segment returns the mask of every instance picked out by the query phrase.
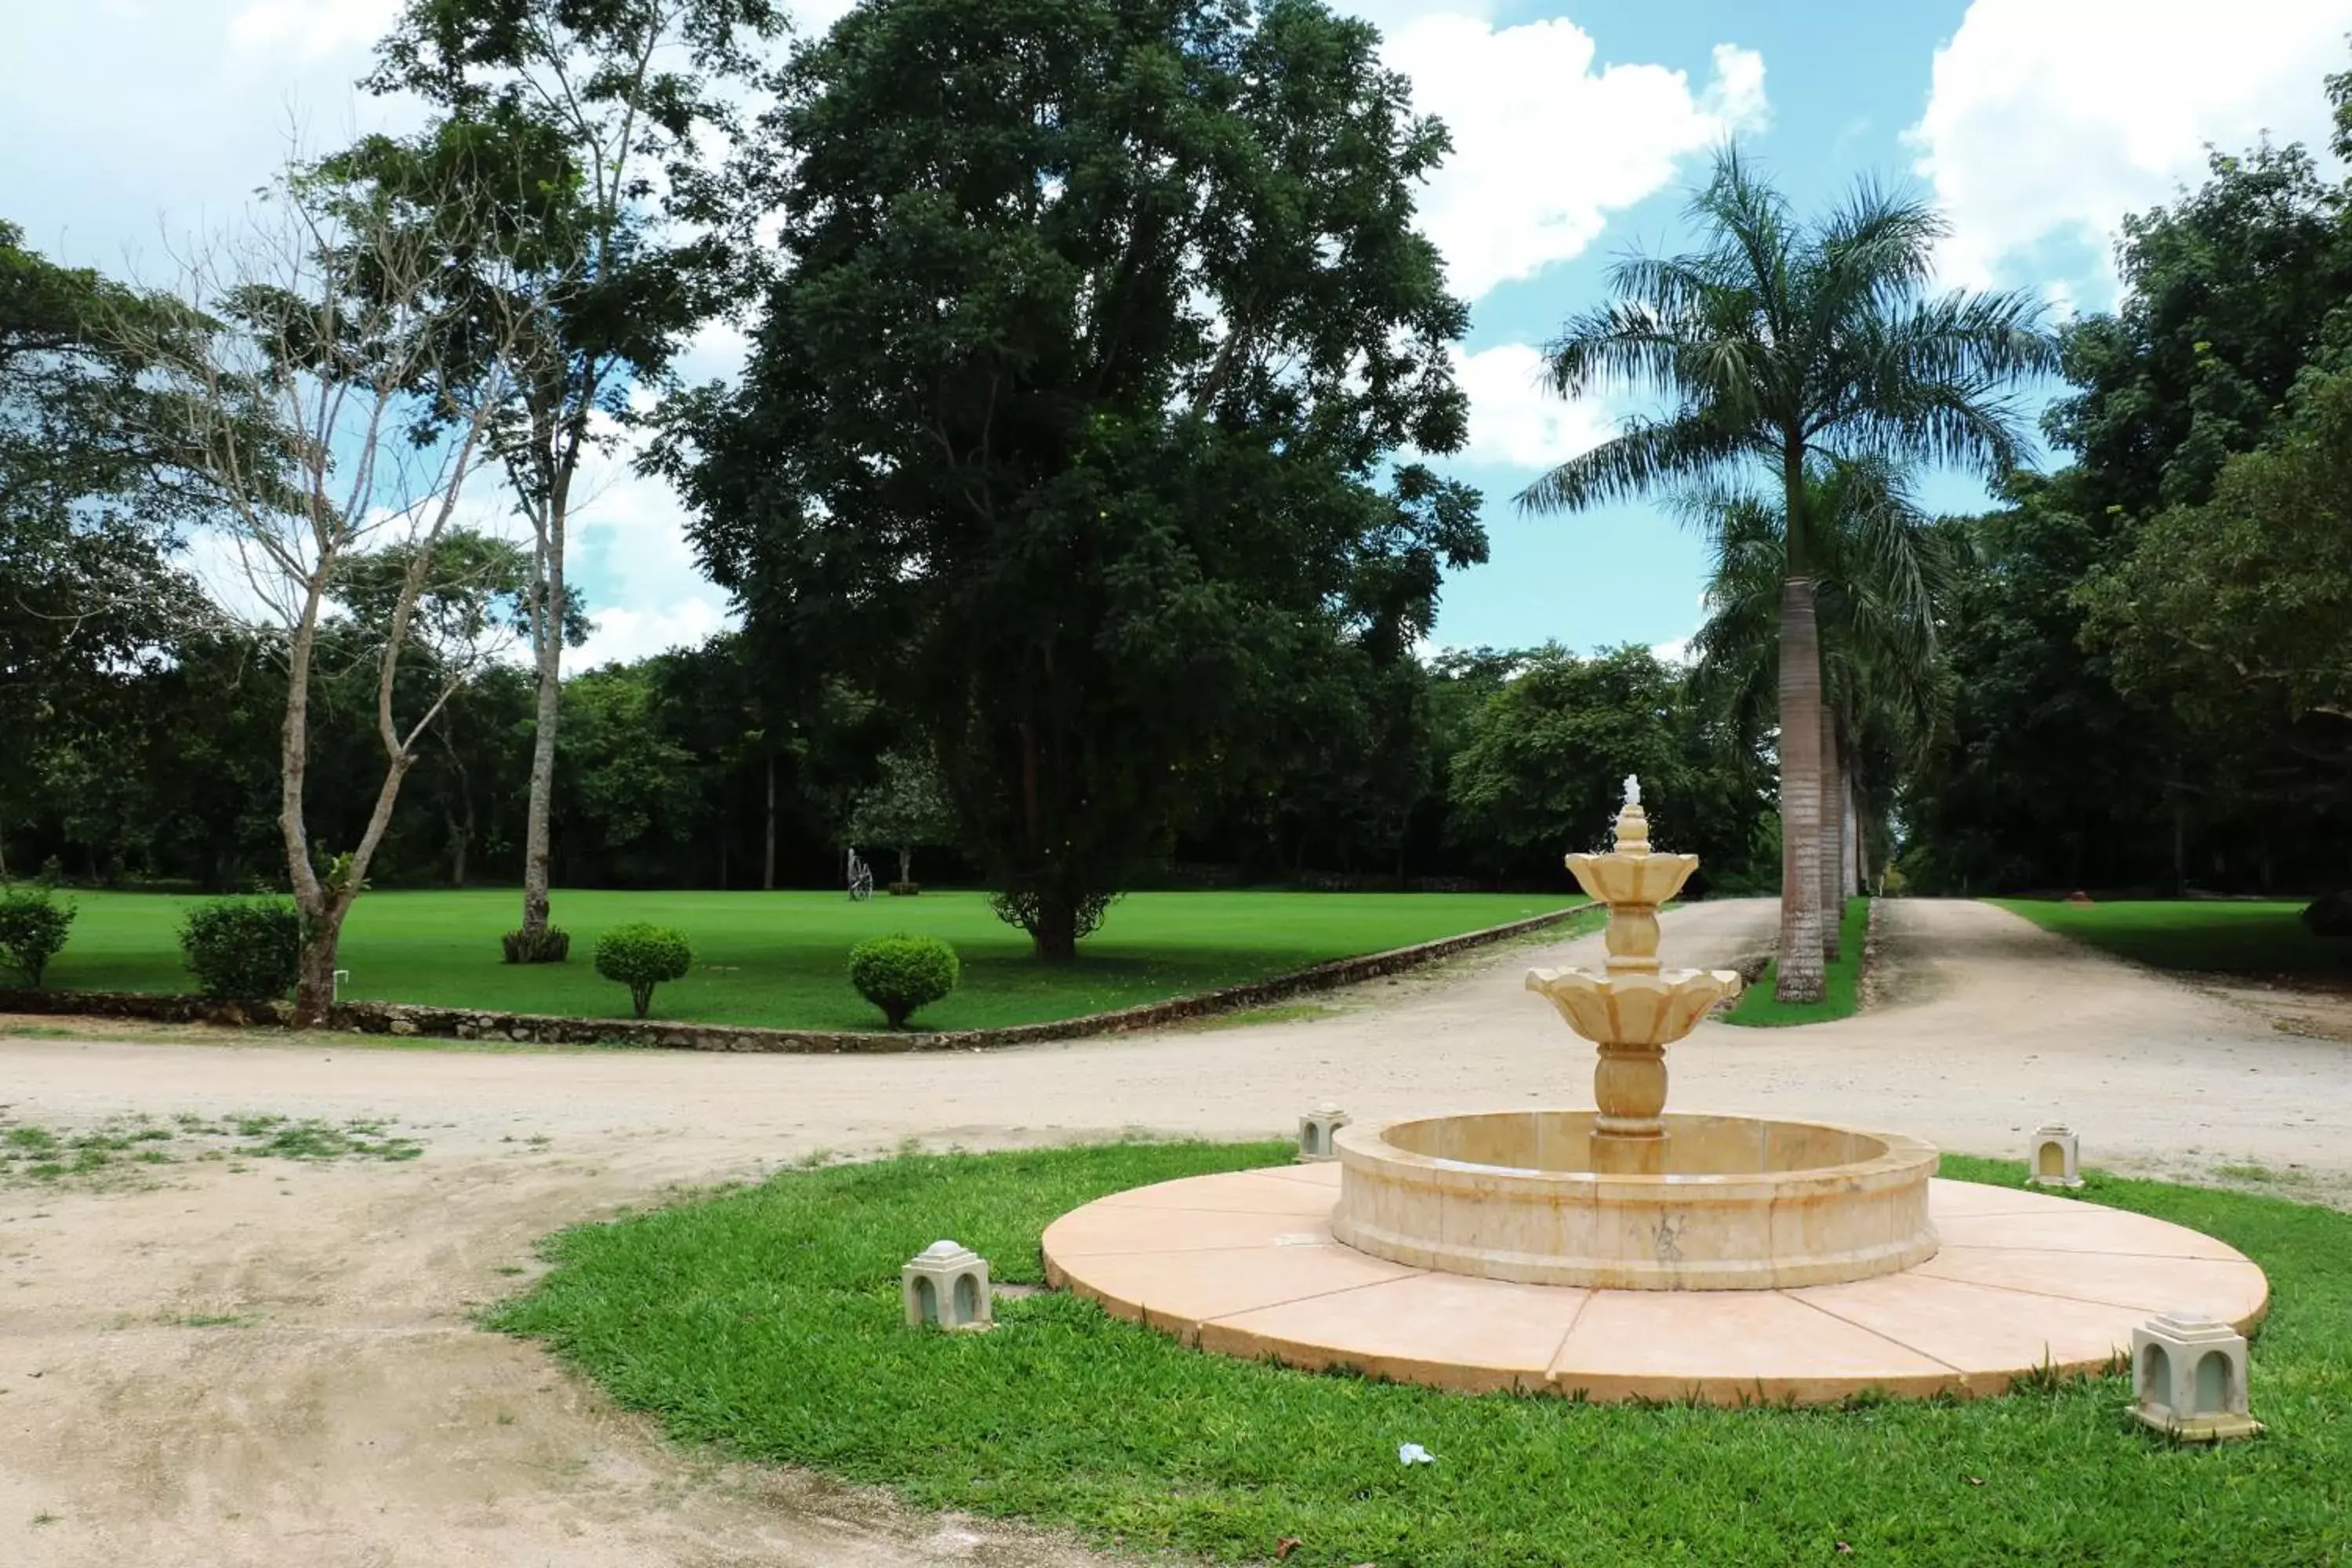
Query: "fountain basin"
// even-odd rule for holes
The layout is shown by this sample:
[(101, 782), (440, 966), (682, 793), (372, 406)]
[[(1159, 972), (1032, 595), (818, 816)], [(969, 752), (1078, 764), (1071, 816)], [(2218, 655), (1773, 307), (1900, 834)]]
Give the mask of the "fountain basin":
[(1334, 1238), (1357, 1250), (1411, 1267), (1525, 1283), (1662, 1290), (1780, 1289), (1835, 1283), (1900, 1271), (1927, 1260), (1938, 1247), (1927, 1200), (1938, 1153), (1931, 1145), (1902, 1135), (1743, 1117), (1665, 1114), (1663, 1161), (1653, 1174), (1592, 1169), (1593, 1110), (1535, 1110), (1413, 1118), (1343, 1129), (1335, 1138), (1342, 1190), (1331, 1221)]

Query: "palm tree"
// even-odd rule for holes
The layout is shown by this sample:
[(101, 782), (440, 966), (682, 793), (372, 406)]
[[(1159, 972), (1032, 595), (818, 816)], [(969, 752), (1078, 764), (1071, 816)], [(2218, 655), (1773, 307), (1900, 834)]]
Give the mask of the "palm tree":
[(1760, 471), (1783, 496), (1783, 574), (1779, 595), (1779, 731), (1783, 855), (1778, 996), (1786, 1001), (1818, 1000), (1823, 988), (1820, 834), (1823, 782), (1822, 678), (1815, 607), (1812, 525), (1805, 508), (1806, 477), (1816, 460), (1949, 463), (1997, 477), (2016, 468), (2026, 450), (2025, 418), (2003, 388), (2019, 377), (2053, 370), (2057, 355), (2035, 300), (2012, 292), (1929, 292), (1935, 247), (1948, 228), (1934, 208), (1864, 180), (1842, 204), (1808, 224), (1793, 220), (1786, 200), (1727, 147), (1687, 211), (1702, 234), (1703, 248), (1674, 257), (1629, 257), (1612, 270), (1612, 301), (1572, 319), (1549, 350), (1549, 382), (1566, 397), (1613, 384), (1660, 397), (1664, 413), (1628, 417), (1614, 438), (1552, 469), (1517, 497), (1523, 510), (1573, 510), (1662, 489)]
[[(1807, 475), (1803, 510), (1809, 523), (1822, 686), (1822, 817), (1818, 873), (1823, 903), (1823, 952), (1830, 961), (1839, 957), (1837, 910), (1864, 883), (1871, 784), (1891, 779), (1929, 735), (1940, 704), (1936, 626), (1951, 588), (1951, 565), (1944, 539), (1916, 504), (1906, 474), (1874, 459), (1819, 464)], [(1678, 492), (1673, 503), (1686, 523), (1711, 536), (1716, 560), (1706, 595), (1708, 617), (1691, 641), (1700, 697), (1727, 713), (1744, 736), (1753, 737), (1775, 719), (1780, 587), (1787, 575), (1785, 507), (1776, 496), (1711, 483)]]

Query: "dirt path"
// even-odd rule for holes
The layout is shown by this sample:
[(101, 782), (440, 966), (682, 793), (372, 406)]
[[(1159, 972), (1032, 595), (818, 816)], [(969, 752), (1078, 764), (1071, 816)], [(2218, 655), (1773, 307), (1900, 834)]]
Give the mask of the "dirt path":
[[(175, 1167), (170, 1187), (97, 1195), (0, 1188), (0, 1563), (12, 1564), (682, 1565), (1078, 1564), (1097, 1561), (1065, 1542), (907, 1510), (810, 1479), (673, 1453), (524, 1346), (469, 1329), (469, 1307), (516, 1289), (538, 1236), (688, 1184), (751, 1176), (816, 1152), (1055, 1142), (1133, 1129), (1236, 1136), (1281, 1132), (1303, 1106), (1328, 1093), (1362, 1118), (1449, 1106), (1582, 1100), (1589, 1058), (1518, 982), (1528, 965), (1597, 958), (1592, 941), (1513, 950), (1355, 993), (1335, 1017), (991, 1053), (872, 1058), (457, 1051), (41, 1037), (0, 1039), (0, 1101), (16, 1120), (69, 1127), (125, 1111), (392, 1117), (427, 1145), (412, 1163)], [(2080, 950), (1987, 905), (1889, 903), (1882, 934), (1897, 999), (1849, 1023), (1787, 1032), (1706, 1026), (1675, 1052), (1675, 1105), (1822, 1118), (1916, 1131), (1955, 1150), (2007, 1154), (2045, 1117), (2070, 1120), (2095, 1164), (2202, 1177), (2222, 1163), (2267, 1166), (2314, 1197), (2352, 1194), (2352, 1047), (2278, 1033), (2256, 1012)], [(1769, 904), (1702, 905), (1667, 917), (1671, 962), (1723, 964), (1769, 943)]]

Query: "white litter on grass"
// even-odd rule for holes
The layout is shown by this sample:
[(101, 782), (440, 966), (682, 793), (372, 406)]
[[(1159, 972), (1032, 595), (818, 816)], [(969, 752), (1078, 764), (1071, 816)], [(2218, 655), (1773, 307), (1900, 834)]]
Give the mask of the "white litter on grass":
[(1398, 1457), (1401, 1463), (1407, 1466), (1435, 1463), (1435, 1457), (1422, 1446), (1416, 1443), (1403, 1443), (1398, 1448)]

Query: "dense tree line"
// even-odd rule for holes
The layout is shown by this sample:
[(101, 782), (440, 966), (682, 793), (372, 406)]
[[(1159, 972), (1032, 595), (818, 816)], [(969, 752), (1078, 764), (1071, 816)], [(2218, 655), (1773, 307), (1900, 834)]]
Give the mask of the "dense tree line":
[[(1600, 842), (1624, 769), (1640, 771), (1662, 841), (1702, 853), (1712, 883), (1741, 889), (1769, 883), (1777, 841), (1769, 828), (1770, 758), (1702, 702), (1690, 674), (1633, 647), (1582, 658), (1546, 649), (1451, 655), (1402, 666), (1403, 714), (1379, 731), (1351, 709), (1342, 723), (1269, 731), (1246, 784), (1184, 804), (1164, 858), (1139, 873), (1134, 885), (1565, 886), (1559, 855)], [(983, 867), (944, 823), (908, 838), (890, 826), (906, 791), (890, 725), (872, 701), (836, 689), (815, 714), (796, 721), (761, 707), (761, 664), (743, 634), (729, 634), (700, 647), (567, 676), (565, 737), (554, 782), (553, 869), (558, 886), (760, 888), (836, 886), (848, 845), (889, 871), (903, 843), (922, 849), (919, 880), (984, 885)], [(284, 672), (243, 638), (204, 632), (173, 641), (152, 668), (127, 672), (89, 704), (41, 725), (39, 760), (5, 799), (5, 852), (21, 876), (51, 858), (77, 882), (236, 889), (282, 881), (274, 760)], [(378, 886), (514, 885), (521, 876), (536, 694), (528, 667), (499, 663), (462, 684), (423, 747), (371, 874)], [(355, 835), (369, 798), (373, 683), (359, 628), (341, 626), (329, 640), (316, 705), (314, 826), (324, 835)]]
[[(1958, 568), (1944, 632), (1947, 706), (1931, 750), (1906, 779), (1902, 810), (1913, 841), (1903, 866), (1916, 886), (1957, 891), (2074, 888), (2309, 892), (2352, 881), (2352, 191), (2300, 146), (2215, 154), (2202, 185), (2128, 222), (2117, 250), (2125, 293), (2116, 311), (2077, 320), (2061, 336), (2066, 394), (2045, 421), (2065, 466), (2012, 484), (2003, 510), (1943, 525)], [(2336, 155), (2352, 153), (2352, 76), (2327, 81), (2336, 113)]]

